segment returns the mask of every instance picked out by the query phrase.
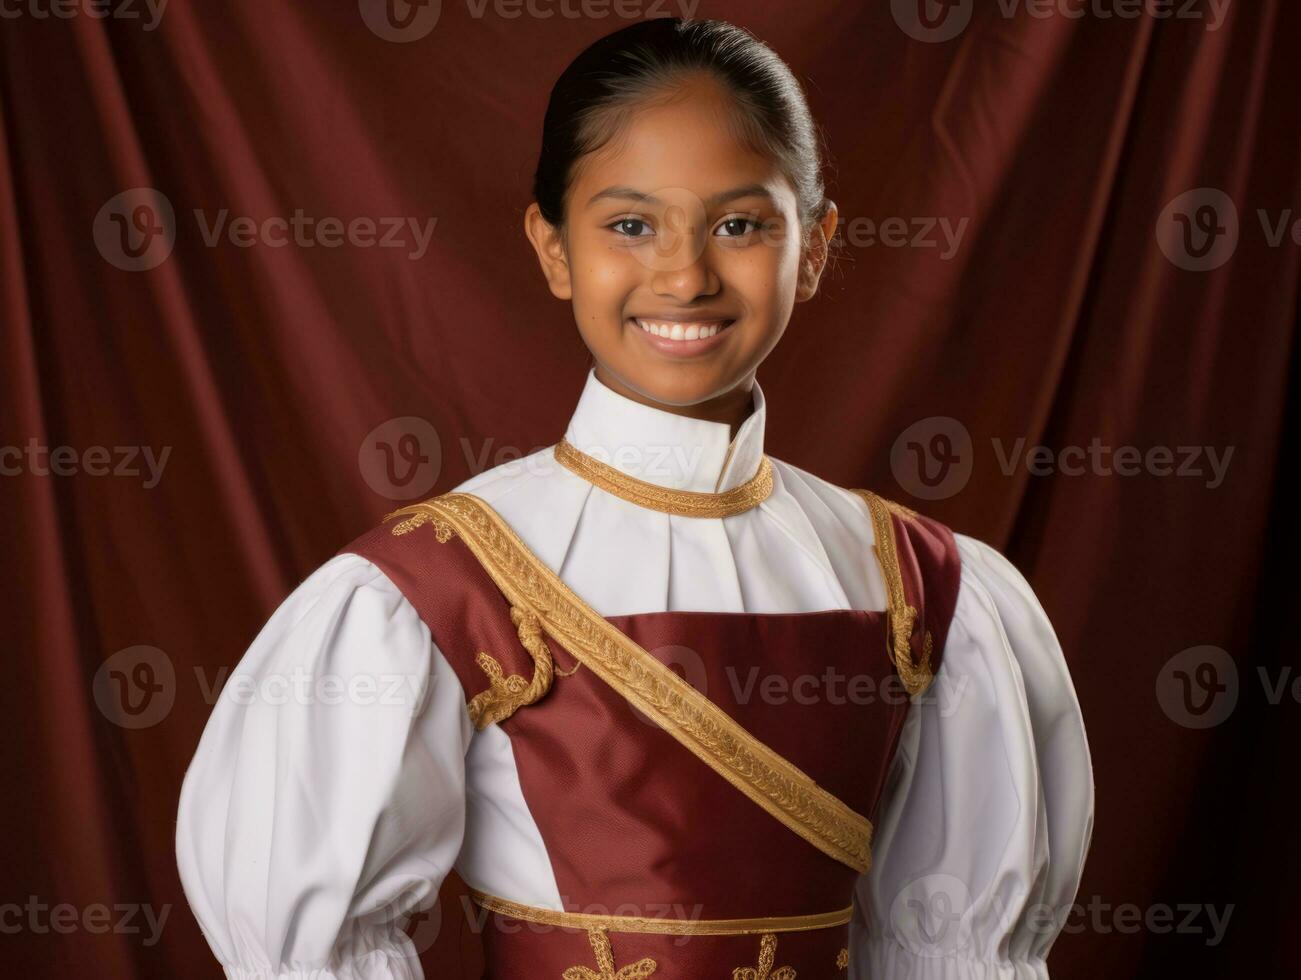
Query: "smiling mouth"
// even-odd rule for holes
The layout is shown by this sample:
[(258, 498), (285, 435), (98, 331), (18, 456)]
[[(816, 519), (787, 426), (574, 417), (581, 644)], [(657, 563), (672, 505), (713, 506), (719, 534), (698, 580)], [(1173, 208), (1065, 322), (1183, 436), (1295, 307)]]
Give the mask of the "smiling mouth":
[(727, 329), (735, 323), (734, 319), (716, 318), (704, 320), (679, 320), (635, 317), (630, 320), (645, 333), (664, 341), (684, 343), (712, 338)]

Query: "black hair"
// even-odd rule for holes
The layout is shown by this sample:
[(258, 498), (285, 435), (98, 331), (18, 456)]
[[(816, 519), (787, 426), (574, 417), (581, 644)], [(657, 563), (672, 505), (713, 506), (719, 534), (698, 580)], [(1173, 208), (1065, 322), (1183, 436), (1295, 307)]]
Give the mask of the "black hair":
[(553, 86), (545, 116), (541, 149), (532, 190), (544, 218), (555, 228), (563, 227), (567, 194), (579, 159), (607, 143), (619, 130), (627, 115), (647, 101), (672, 96), (688, 76), (704, 73), (719, 81), (736, 98), (738, 135), (751, 146), (775, 159), (795, 189), (801, 226), (805, 231), (824, 216), (831, 202), (825, 197), (820, 139), (802, 89), (790, 68), (771, 48), (744, 29), (723, 21), (673, 18), (658, 18), (638, 22), (599, 39), (576, 56)]

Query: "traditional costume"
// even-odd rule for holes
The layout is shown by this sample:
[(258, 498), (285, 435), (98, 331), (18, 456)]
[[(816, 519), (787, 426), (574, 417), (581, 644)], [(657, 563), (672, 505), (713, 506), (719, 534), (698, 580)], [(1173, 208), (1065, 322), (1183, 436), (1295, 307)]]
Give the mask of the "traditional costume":
[[(222, 694), (185, 780), (179, 816), (178, 859), (187, 898), (229, 978), (419, 978), (422, 972), (399, 916), (426, 901), (454, 867), (481, 910), (487, 980), (821, 980), (840, 977), (935, 980), (1048, 977), (1044, 959), (1074, 898), (1093, 827), (1093, 776), (1079, 707), (1052, 628), (1022, 576), (992, 548), (866, 490), (845, 490), (763, 453), (765, 397), (755, 384), (753, 411), (729, 441), (729, 426), (676, 415), (621, 397), (590, 374), (564, 437), (553, 447), (482, 473), (448, 493), (396, 512), (307, 578), (267, 623)], [(269, 697), (270, 680), (295, 675), (336, 678), (335, 696)]]

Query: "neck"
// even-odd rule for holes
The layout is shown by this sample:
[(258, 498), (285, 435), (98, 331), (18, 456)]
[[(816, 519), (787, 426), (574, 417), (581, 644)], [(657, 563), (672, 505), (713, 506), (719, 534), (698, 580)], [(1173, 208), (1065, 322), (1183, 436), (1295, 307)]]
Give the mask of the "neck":
[(732, 388), (716, 396), (694, 404), (678, 405), (658, 401), (633, 388), (605, 369), (604, 365), (597, 363), (594, 370), (596, 378), (612, 390), (636, 402), (677, 415), (730, 425), (729, 438), (735, 437), (738, 428), (753, 411), (752, 387), (755, 375), (753, 371)]

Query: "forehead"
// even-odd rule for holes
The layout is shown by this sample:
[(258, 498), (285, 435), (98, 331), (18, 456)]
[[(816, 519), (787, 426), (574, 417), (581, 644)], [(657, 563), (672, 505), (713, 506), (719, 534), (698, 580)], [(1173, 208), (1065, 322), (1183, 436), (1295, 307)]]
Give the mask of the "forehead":
[(621, 119), (615, 135), (603, 146), (582, 158), (571, 187), (574, 206), (586, 208), (591, 196), (612, 185), (631, 187), (651, 195), (665, 188), (686, 190), (703, 199), (742, 185), (763, 184), (780, 204), (794, 202), (794, 195), (775, 161), (752, 148), (738, 133), (735, 102), (717, 83), (708, 80), (684, 82), (669, 99), (655, 100), (631, 111)]

